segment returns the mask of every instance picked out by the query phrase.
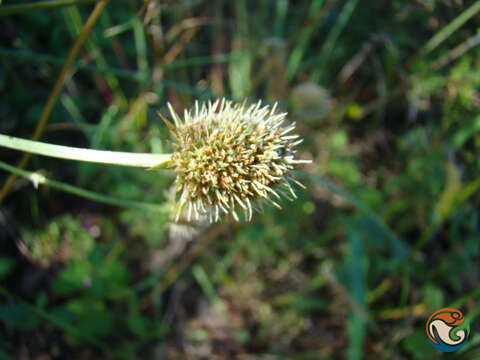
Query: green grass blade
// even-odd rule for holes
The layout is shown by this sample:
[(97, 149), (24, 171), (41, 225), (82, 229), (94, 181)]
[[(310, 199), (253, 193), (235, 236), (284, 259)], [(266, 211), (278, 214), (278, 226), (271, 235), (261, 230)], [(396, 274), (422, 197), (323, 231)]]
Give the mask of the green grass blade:
[[(137, 68), (141, 74), (146, 74), (149, 72), (149, 68), (147, 58), (147, 46), (144, 28), (142, 23), (138, 17), (135, 17), (132, 23), (133, 30), (136, 50), (137, 60)], [(144, 86), (148, 78), (145, 77), (141, 80)]]
[(329, 33), (325, 42), (320, 51), (320, 57), (315, 67), (316, 69), (312, 74), (310, 79), (314, 82), (320, 81), (321, 77), (326, 65), (331, 57), (333, 51), (337, 43), (338, 38), (348, 22), (359, 0), (349, 0), (344, 6), (341, 11), (335, 24)]
[[(302, 29), (301, 33), (296, 45), (293, 50), (288, 61), (287, 68), (287, 77), (289, 81), (295, 76), (304, 54), (310, 43), (310, 41), (316, 26), (318, 25), (318, 21), (314, 23), (311, 23)], [(310, 7), (309, 11), (310, 17), (315, 16), (321, 9), (323, 5), (324, 1), (322, 0), (313, 0)]]
[[(100, 65), (88, 65), (77, 62), (72, 64), (72, 68), (114, 75), (118, 77), (127, 78), (142, 82), (144, 78), (151, 78), (151, 70), (144, 73), (138, 71), (122, 69)], [(171, 63), (158, 65), (166, 71), (171, 71), (183, 67), (207, 65), (214, 63), (228, 63), (236, 54), (219, 54), (212, 56), (202, 56), (179, 60)], [(64, 59), (47, 55), (38, 54), (33, 52), (0, 48), (0, 55), (32, 61), (39, 63), (48, 63), (60, 65), (64, 64)], [(203, 99), (218, 96), (207, 90), (200, 90), (193, 86), (183, 83), (164, 79), (158, 82), (165, 86), (180, 91), (187, 92)]]
[(281, 37), (285, 34), (283, 34), (285, 28), (285, 24), (288, 10), (289, 3), (288, 0), (277, 0), (275, 10), (276, 14), (275, 19), (276, 17), (274, 32), (277, 37)]
[(424, 45), (421, 49), (416, 57), (419, 58), (425, 56), (431, 52), (447, 39), (456, 31), (462, 26), (471, 18), (477, 14), (480, 10), (480, 1), (477, 1), (464, 11), (446, 26), (443, 28)]
[(407, 246), (405, 242), (401, 239), (390, 228), (370, 207), (357, 198), (351, 194), (342, 189), (327, 179), (317, 176), (312, 176), (312, 180), (317, 183), (327, 188), (334, 193), (340, 196), (346, 200), (362, 212), (376, 224), (379, 228), (383, 230), (386, 237), (395, 244), (396, 243), (402, 247)]
[(367, 260), (363, 249), (363, 245), (359, 234), (353, 225), (350, 223), (348, 231), (348, 240), (350, 248), (350, 252), (346, 262), (347, 268), (348, 287), (351, 298), (357, 306), (352, 307), (352, 310), (348, 319), (347, 328), (349, 343), (347, 350), (347, 354), (346, 359), (351, 360), (364, 359), (364, 348), (366, 333), (366, 320), (364, 315), (366, 304), (366, 270)]
[(247, 4), (245, 0), (237, 0), (235, 3), (235, 7), (238, 19), (235, 37), (233, 40), (233, 49), (238, 50), (243, 49), (243, 51), (239, 51), (237, 55), (231, 58), (229, 65), (230, 87), (233, 98), (240, 99), (246, 96), (249, 92), (251, 84), (251, 69), (252, 63), (251, 52), (247, 50), (250, 45), (248, 42), (249, 36), (248, 25)]

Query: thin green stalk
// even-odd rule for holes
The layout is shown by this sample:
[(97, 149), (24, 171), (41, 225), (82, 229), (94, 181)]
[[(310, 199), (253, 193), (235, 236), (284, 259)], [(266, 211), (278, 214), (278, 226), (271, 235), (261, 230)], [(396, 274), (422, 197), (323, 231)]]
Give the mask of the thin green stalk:
[[(149, 73), (149, 66), (147, 58), (147, 42), (144, 29), (144, 26), (140, 18), (136, 17), (132, 21), (134, 38), (137, 58), (137, 67), (140, 73), (145, 74)], [(147, 82), (148, 78), (144, 76), (141, 80), (143, 86), (145, 86)]]
[[(427, 55), (434, 50), (470, 19), (480, 11), (480, 1), (477, 1), (438, 32), (413, 56), (409, 63), (414, 63), (421, 58)], [(361, 117), (362, 119), (369, 115), (380, 107), (385, 105), (397, 97), (405, 93), (411, 85), (411, 81), (415, 79), (410, 76), (405, 78), (396, 88), (391, 91), (387, 97), (376, 99), (364, 106)], [(443, 58), (435, 63), (424, 72), (416, 75), (419, 79), (424, 74), (439, 70), (444, 66), (448, 65), (450, 63)], [(454, 51), (464, 50), (465, 48), (456, 49), (455, 47)]]
[(454, 202), (447, 212), (441, 216), (438, 220), (433, 222), (427, 229), (423, 234), (419, 240), (415, 245), (411, 254), (411, 257), (417, 252), (421, 250), (427, 244), (448, 218), (452, 213), (455, 210), (466, 201), (474, 194), (479, 190), (480, 186), (480, 176), (465, 186), (455, 194), (455, 198)]
[[(97, 86), (101, 87), (101, 83), (105, 81), (112, 93), (115, 102), (121, 109), (128, 108), (128, 102), (120, 85), (120, 81), (113, 75), (109, 73), (105, 73), (105, 78), (94, 76), (94, 80)], [(61, 10), (63, 15), (66, 26), (72, 37), (73, 40), (82, 34), (82, 16), (78, 7), (68, 7)], [(102, 49), (98, 44), (98, 40), (93, 32), (84, 42), (84, 47), (88, 55), (94, 54), (94, 62), (98, 65), (105, 67), (108, 67), (108, 63)]]
[(325, 67), (331, 57), (338, 39), (341, 33), (345, 27), (353, 12), (356, 7), (358, 0), (349, 0), (343, 7), (334, 26), (330, 31), (325, 42), (322, 47), (320, 51), (320, 57), (319, 61), (315, 65), (316, 70), (314, 70), (310, 78), (311, 81), (315, 82), (319, 82), (322, 76), (325, 72)]
[(315, 29), (318, 26), (320, 19), (317, 14), (323, 14), (324, 10), (322, 8), (324, 4), (324, 0), (313, 0), (309, 9), (310, 17), (315, 17), (317, 21), (308, 23), (302, 28), (300, 35), (296, 42), (295, 46), (288, 60), (287, 69), (287, 79), (292, 80), (296, 73), (306, 50), (308, 47)]
[[(159, 68), (169, 71), (184, 67), (194, 66), (198, 66), (216, 63), (226, 63), (237, 54), (227, 54), (219, 54), (211, 56), (202, 56), (183, 59), (167, 64), (161, 64), (155, 65)], [(71, 68), (89, 71), (96, 71), (107, 74), (110, 73), (118, 77), (127, 78), (142, 82), (145, 77), (152, 78), (152, 72), (148, 71), (144, 73), (138, 71), (116, 68), (105, 66), (88, 65), (80, 62), (72, 63)], [(61, 58), (28, 51), (8, 49), (0, 47), (0, 56), (7, 56), (31, 61), (38, 63), (63, 64), (66, 60)], [(161, 80), (158, 82), (167, 87), (193, 94), (199, 97), (204, 97), (211, 98), (217, 95), (209, 91), (205, 91), (183, 83), (167, 80)]]
[(424, 45), (420, 50), (416, 58), (419, 58), (425, 56), (436, 48), (456, 31), (471, 18), (475, 15), (480, 11), (480, 1), (476, 1), (475, 3), (468, 8), (446, 26), (443, 28)]
[(319, 176), (312, 176), (313, 181), (325, 187), (331, 191), (335, 194), (340, 196), (366, 215), (368, 217), (380, 228), (384, 231), (385, 236), (394, 244), (399, 247), (407, 246), (404, 242), (388, 225), (376, 212), (358, 198), (339, 187), (335, 184), (327, 179)]
[[(70, 50), (48, 99), (32, 136), (32, 140), (38, 140), (43, 132), (44, 128), (67, 78), (71, 66), (79, 51), (91, 30), (101, 15), (109, 0), (100, 0), (95, 6)], [(15, 175), (11, 175), (0, 191), (0, 203), (8, 193), (15, 180)], [(29, 154), (24, 154), (18, 164), (18, 167), (23, 168), (29, 162)]]
[(10, 172), (27, 179), (33, 183), (36, 188), (39, 185), (46, 185), (58, 190), (69, 193), (91, 200), (115, 206), (134, 208), (140, 210), (152, 211), (164, 213), (169, 211), (168, 204), (158, 205), (159, 204), (141, 202), (130, 200), (121, 199), (97, 193), (57, 181), (49, 179), (45, 176), (39, 173), (31, 172), (24, 170), (15, 167), (0, 161), (0, 169)]
[(285, 30), (285, 25), (288, 12), (289, 3), (288, 0), (277, 0), (275, 10), (275, 24), (274, 29), (275, 36), (279, 37), (283, 37), (283, 33)]
[(13, 14), (21, 13), (33, 10), (40, 10), (63, 6), (67, 6), (93, 2), (97, 1), (99, 0), (49, 0), (45, 1), (41, 1), (33, 3), (22, 4), (14, 5), (8, 5), (0, 7), (0, 16), (12, 15)]
[(171, 154), (134, 153), (86, 149), (45, 143), (8, 136), (0, 134), (0, 146), (33, 154), (46, 156), (70, 160), (109, 164), (125, 166), (151, 168), (160, 166), (167, 163), (170, 159)]

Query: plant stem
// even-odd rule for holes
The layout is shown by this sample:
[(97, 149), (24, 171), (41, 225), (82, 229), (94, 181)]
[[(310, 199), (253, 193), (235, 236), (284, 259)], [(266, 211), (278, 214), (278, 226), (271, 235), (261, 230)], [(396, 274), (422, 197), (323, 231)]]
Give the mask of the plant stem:
[(0, 16), (4, 16), (9, 15), (26, 12), (26, 11), (46, 9), (62, 6), (76, 5), (77, 4), (93, 2), (99, 0), (46, 0), (48, 1), (43, 1), (32, 3), (13, 5), (8, 5), (0, 7)]
[(36, 188), (39, 185), (46, 185), (58, 190), (69, 193), (94, 201), (104, 203), (109, 205), (134, 208), (139, 210), (150, 211), (167, 214), (171, 211), (169, 203), (159, 204), (149, 203), (123, 199), (118, 198), (97, 193), (57, 181), (49, 179), (45, 176), (37, 172), (31, 172), (20, 169), (0, 161), (0, 169), (10, 172), (27, 179), (31, 181)]
[[(93, 27), (101, 15), (109, 0), (100, 0), (95, 6), (70, 50), (63, 66), (48, 99), (32, 136), (32, 140), (38, 140), (42, 133), (53, 108), (67, 78), (68, 73), (71, 66), (82, 45)], [(0, 203), (7, 194), (14, 182), (16, 177), (15, 175), (11, 175), (3, 186), (0, 191)], [(23, 168), (28, 162), (30, 154), (24, 154), (18, 164), (18, 167)]]
[(49, 144), (36, 141), (28, 140), (0, 134), (0, 146), (15, 150), (23, 151), (28, 153), (64, 159), (117, 165), (148, 168), (157, 167), (168, 162), (172, 156), (169, 154), (133, 153), (87, 149), (58, 145)]
[(477, 14), (480, 10), (480, 1), (477, 1), (468, 8), (447, 25), (443, 28), (424, 45), (420, 50), (416, 58), (422, 57), (428, 54), (436, 48), (463, 25), (471, 18)]

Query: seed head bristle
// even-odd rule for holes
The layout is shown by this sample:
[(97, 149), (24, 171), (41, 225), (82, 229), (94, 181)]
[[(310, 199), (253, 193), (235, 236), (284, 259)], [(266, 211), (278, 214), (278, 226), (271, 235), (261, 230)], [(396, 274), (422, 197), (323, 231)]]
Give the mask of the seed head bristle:
[(200, 105), (196, 100), (193, 110), (185, 111), (183, 122), (170, 104), (168, 106), (176, 127), (175, 132), (174, 152), (169, 165), (176, 173), (176, 191), (180, 194), (176, 217), (176, 221), (186, 208), (188, 220), (197, 219), (203, 214), (208, 215), (211, 222), (219, 220), (222, 214), (232, 214), (235, 220), (240, 221), (236, 211), (240, 207), (244, 212), (246, 221), (251, 221), (253, 214), (253, 201), (263, 199), (281, 209), (280, 205), (271, 198), (280, 199), (280, 195), (272, 188), (277, 185), (282, 186), (295, 198), (297, 198), (287, 178), (293, 182), (299, 183), (287, 176), (296, 164), (307, 163), (311, 161), (295, 159), (295, 148), (301, 141), (298, 135), (291, 134), (295, 127), (294, 123), (282, 129), (287, 113), (276, 113), (277, 103), (271, 108), (267, 105), (262, 107), (261, 101), (248, 107), (245, 101), (241, 104), (219, 99), (214, 102), (209, 101)]

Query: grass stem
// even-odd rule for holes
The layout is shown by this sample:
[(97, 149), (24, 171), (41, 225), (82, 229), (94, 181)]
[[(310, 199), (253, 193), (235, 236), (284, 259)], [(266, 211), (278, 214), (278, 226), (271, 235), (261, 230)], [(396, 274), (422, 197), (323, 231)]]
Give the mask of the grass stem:
[[(94, 25), (97, 21), (108, 3), (108, 0), (100, 0), (96, 5), (83, 27), (80, 33), (76, 39), (63, 65), (59, 75), (51, 92), (32, 136), (32, 140), (38, 140), (43, 132), (48, 119), (66, 80), (69, 70), (81, 47)], [(0, 191), (0, 203), (7, 194), (14, 182), (16, 177), (15, 175), (11, 175)], [(23, 168), (28, 162), (30, 154), (24, 154), (17, 167)]]
[(166, 203), (160, 205), (156, 204), (118, 198), (97, 193), (74, 186), (50, 179), (43, 175), (37, 172), (30, 172), (13, 166), (0, 161), (0, 169), (13, 173), (32, 182), (35, 187), (39, 185), (45, 185), (58, 190), (65, 192), (91, 200), (109, 205), (131, 208), (146, 211), (152, 211), (162, 213), (168, 213), (170, 210), (170, 204)]

